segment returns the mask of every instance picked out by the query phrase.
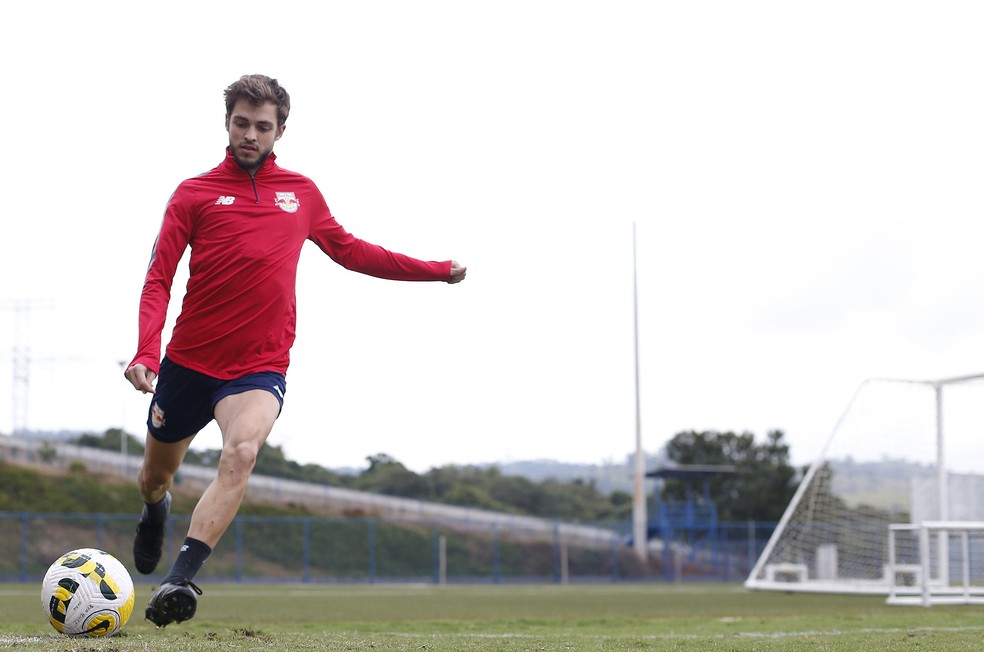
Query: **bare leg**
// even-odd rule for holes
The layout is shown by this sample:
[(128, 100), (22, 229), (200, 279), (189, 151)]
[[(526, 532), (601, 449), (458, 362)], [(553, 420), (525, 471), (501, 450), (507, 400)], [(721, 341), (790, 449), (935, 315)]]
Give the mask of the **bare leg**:
[(171, 486), (176, 473), (194, 437), (189, 437), (175, 443), (164, 443), (155, 439), (148, 433), (146, 440), (143, 462), (138, 472), (138, 490), (145, 503), (157, 503), (162, 499)]
[(269, 435), (280, 410), (280, 402), (267, 390), (251, 390), (223, 398), (215, 406), (215, 418), (223, 435), (223, 447), (219, 462), (217, 476), (203, 494), (193, 513), (188, 535), (214, 548), (234, 518), (245, 495), (248, 479), (254, 466), (258, 452)]
[[(203, 593), (192, 581), (237, 513), (246, 491), (247, 482), (260, 448), (266, 440), (279, 413), (280, 402), (266, 390), (251, 390), (223, 398), (215, 406), (214, 415), (223, 435), (223, 446), (216, 477), (202, 495), (193, 513), (187, 537), (170, 571), (151, 597), (146, 610), (146, 617), (160, 628), (174, 622), (182, 622), (194, 617), (197, 607), (197, 596)], [(152, 495), (167, 490), (162, 488), (170, 483), (172, 474), (147, 480), (147, 492)], [(170, 461), (180, 463), (180, 457), (174, 455)]]
[(140, 573), (149, 574), (155, 570), (162, 555), (166, 523), (171, 501), (164, 502), (167, 492), (191, 442), (192, 436), (176, 443), (164, 443), (155, 439), (148, 433), (146, 441), (143, 461), (139, 470), (137, 481), (139, 493), (146, 504), (143, 510), (135, 533), (133, 550), (135, 566)]

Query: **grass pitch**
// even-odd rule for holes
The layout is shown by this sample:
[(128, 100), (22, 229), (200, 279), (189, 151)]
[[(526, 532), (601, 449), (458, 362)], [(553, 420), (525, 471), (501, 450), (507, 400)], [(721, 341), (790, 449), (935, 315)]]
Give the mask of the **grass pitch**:
[(883, 597), (749, 592), (736, 585), (607, 584), (603, 585), (471, 585), (464, 586), (402, 585), (207, 585), (194, 620), (159, 630), (141, 618), (151, 587), (140, 584), (135, 613), (120, 635), (107, 639), (73, 639), (55, 634), (41, 612), (39, 585), (0, 584), (0, 649), (70, 652), (311, 650), (340, 651), (566, 651), (665, 650), (680, 651), (921, 650), (979, 650), (984, 648), (984, 608), (956, 606), (926, 608), (887, 606)]

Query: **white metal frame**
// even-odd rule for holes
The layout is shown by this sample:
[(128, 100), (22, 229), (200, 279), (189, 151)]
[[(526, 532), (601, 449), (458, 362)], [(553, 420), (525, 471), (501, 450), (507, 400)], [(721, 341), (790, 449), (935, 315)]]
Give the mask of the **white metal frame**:
[[(897, 605), (919, 605), (927, 607), (938, 604), (984, 604), (984, 578), (972, 578), (970, 563), (970, 533), (984, 533), (984, 522), (974, 521), (928, 521), (918, 524), (890, 524), (889, 529), (888, 551), (889, 555), (887, 573), (890, 582), (887, 603)], [(898, 572), (912, 572), (912, 564), (896, 564), (896, 536), (897, 532), (918, 532), (919, 550), (918, 593), (908, 587), (899, 587), (896, 580)], [(959, 584), (951, 584), (949, 576), (949, 539), (951, 532), (959, 537), (961, 573)], [(937, 562), (939, 571), (936, 577), (931, 576), (932, 554), (930, 540), (935, 533), (940, 542)], [(974, 586), (975, 579), (982, 583)]]
[[(940, 522), (946, 522), (949, 517), (948, 477), (946, 463), (943, 412), (943, 390), (946, 386), (984, 379), (984, 373), (946, 378), (938, 380), (913, 380), (878, 378), (866, 379), (856, 391), (848, 405), (836, 423), (819, 456), (809, 467), (775, 529), (745, 581), (744, 586), (749, 589), (822, 591), (852, 593), (876, 593), (894, 590), (896, 582), (895, 571), (890, 574), (886, 564), (883, 578), (875, 582), (857, 582), (853, 583), (804, 581), (792, 582), (778, 582), (764, 579), (767, 565), (775, 567), (775, 563), (767, 563), (815, 474), (826, 458), (828, 448), (864, 387), (872, 381), (907, 383), (930, 386), (935, 391), (936, 424), (936, 463), (938, 488), (937, 497)], [(946, 551), (948, 544), (947, 533), (941, 530), (939, 536), (941, 577), (948, 577), (949, 555)], [(923, 572), (921, 581), (928, 582), (928, 573)], [(892, 558), (889, 564), (895, 564)]]

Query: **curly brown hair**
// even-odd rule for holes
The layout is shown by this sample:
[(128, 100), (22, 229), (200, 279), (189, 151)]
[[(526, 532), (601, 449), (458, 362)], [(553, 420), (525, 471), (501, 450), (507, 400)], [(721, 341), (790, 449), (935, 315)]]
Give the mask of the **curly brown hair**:
[(259, 106), (267, 102), (272, 102), (277, 107), (278, 127), (286, 122), (290, 109), (290, 98), (286, 90), (280, 86), (277, 80), (264, 75), (254, 74), (252, 75), (245, 75), (225, 89), (224, 94), (226, 106), (226, 116), (231, 115), (234, 105), (241, 99), (245, 99), (255, 106)]

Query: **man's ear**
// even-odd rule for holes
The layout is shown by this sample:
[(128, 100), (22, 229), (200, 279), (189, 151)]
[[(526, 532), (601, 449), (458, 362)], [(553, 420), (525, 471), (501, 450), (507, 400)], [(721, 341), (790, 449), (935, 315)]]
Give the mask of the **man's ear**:
[(230, 114), (226, 114), (225, 119), (225, 129), (228, 133), (229, 130), (230, 124)]
[(286, 128), (286, 124), (285, 123), (281, 125), (280, 125), (278, 129), (278, 133), (276, 137), (275, 136), (275, 141), (279, 140), (282, 136)]

